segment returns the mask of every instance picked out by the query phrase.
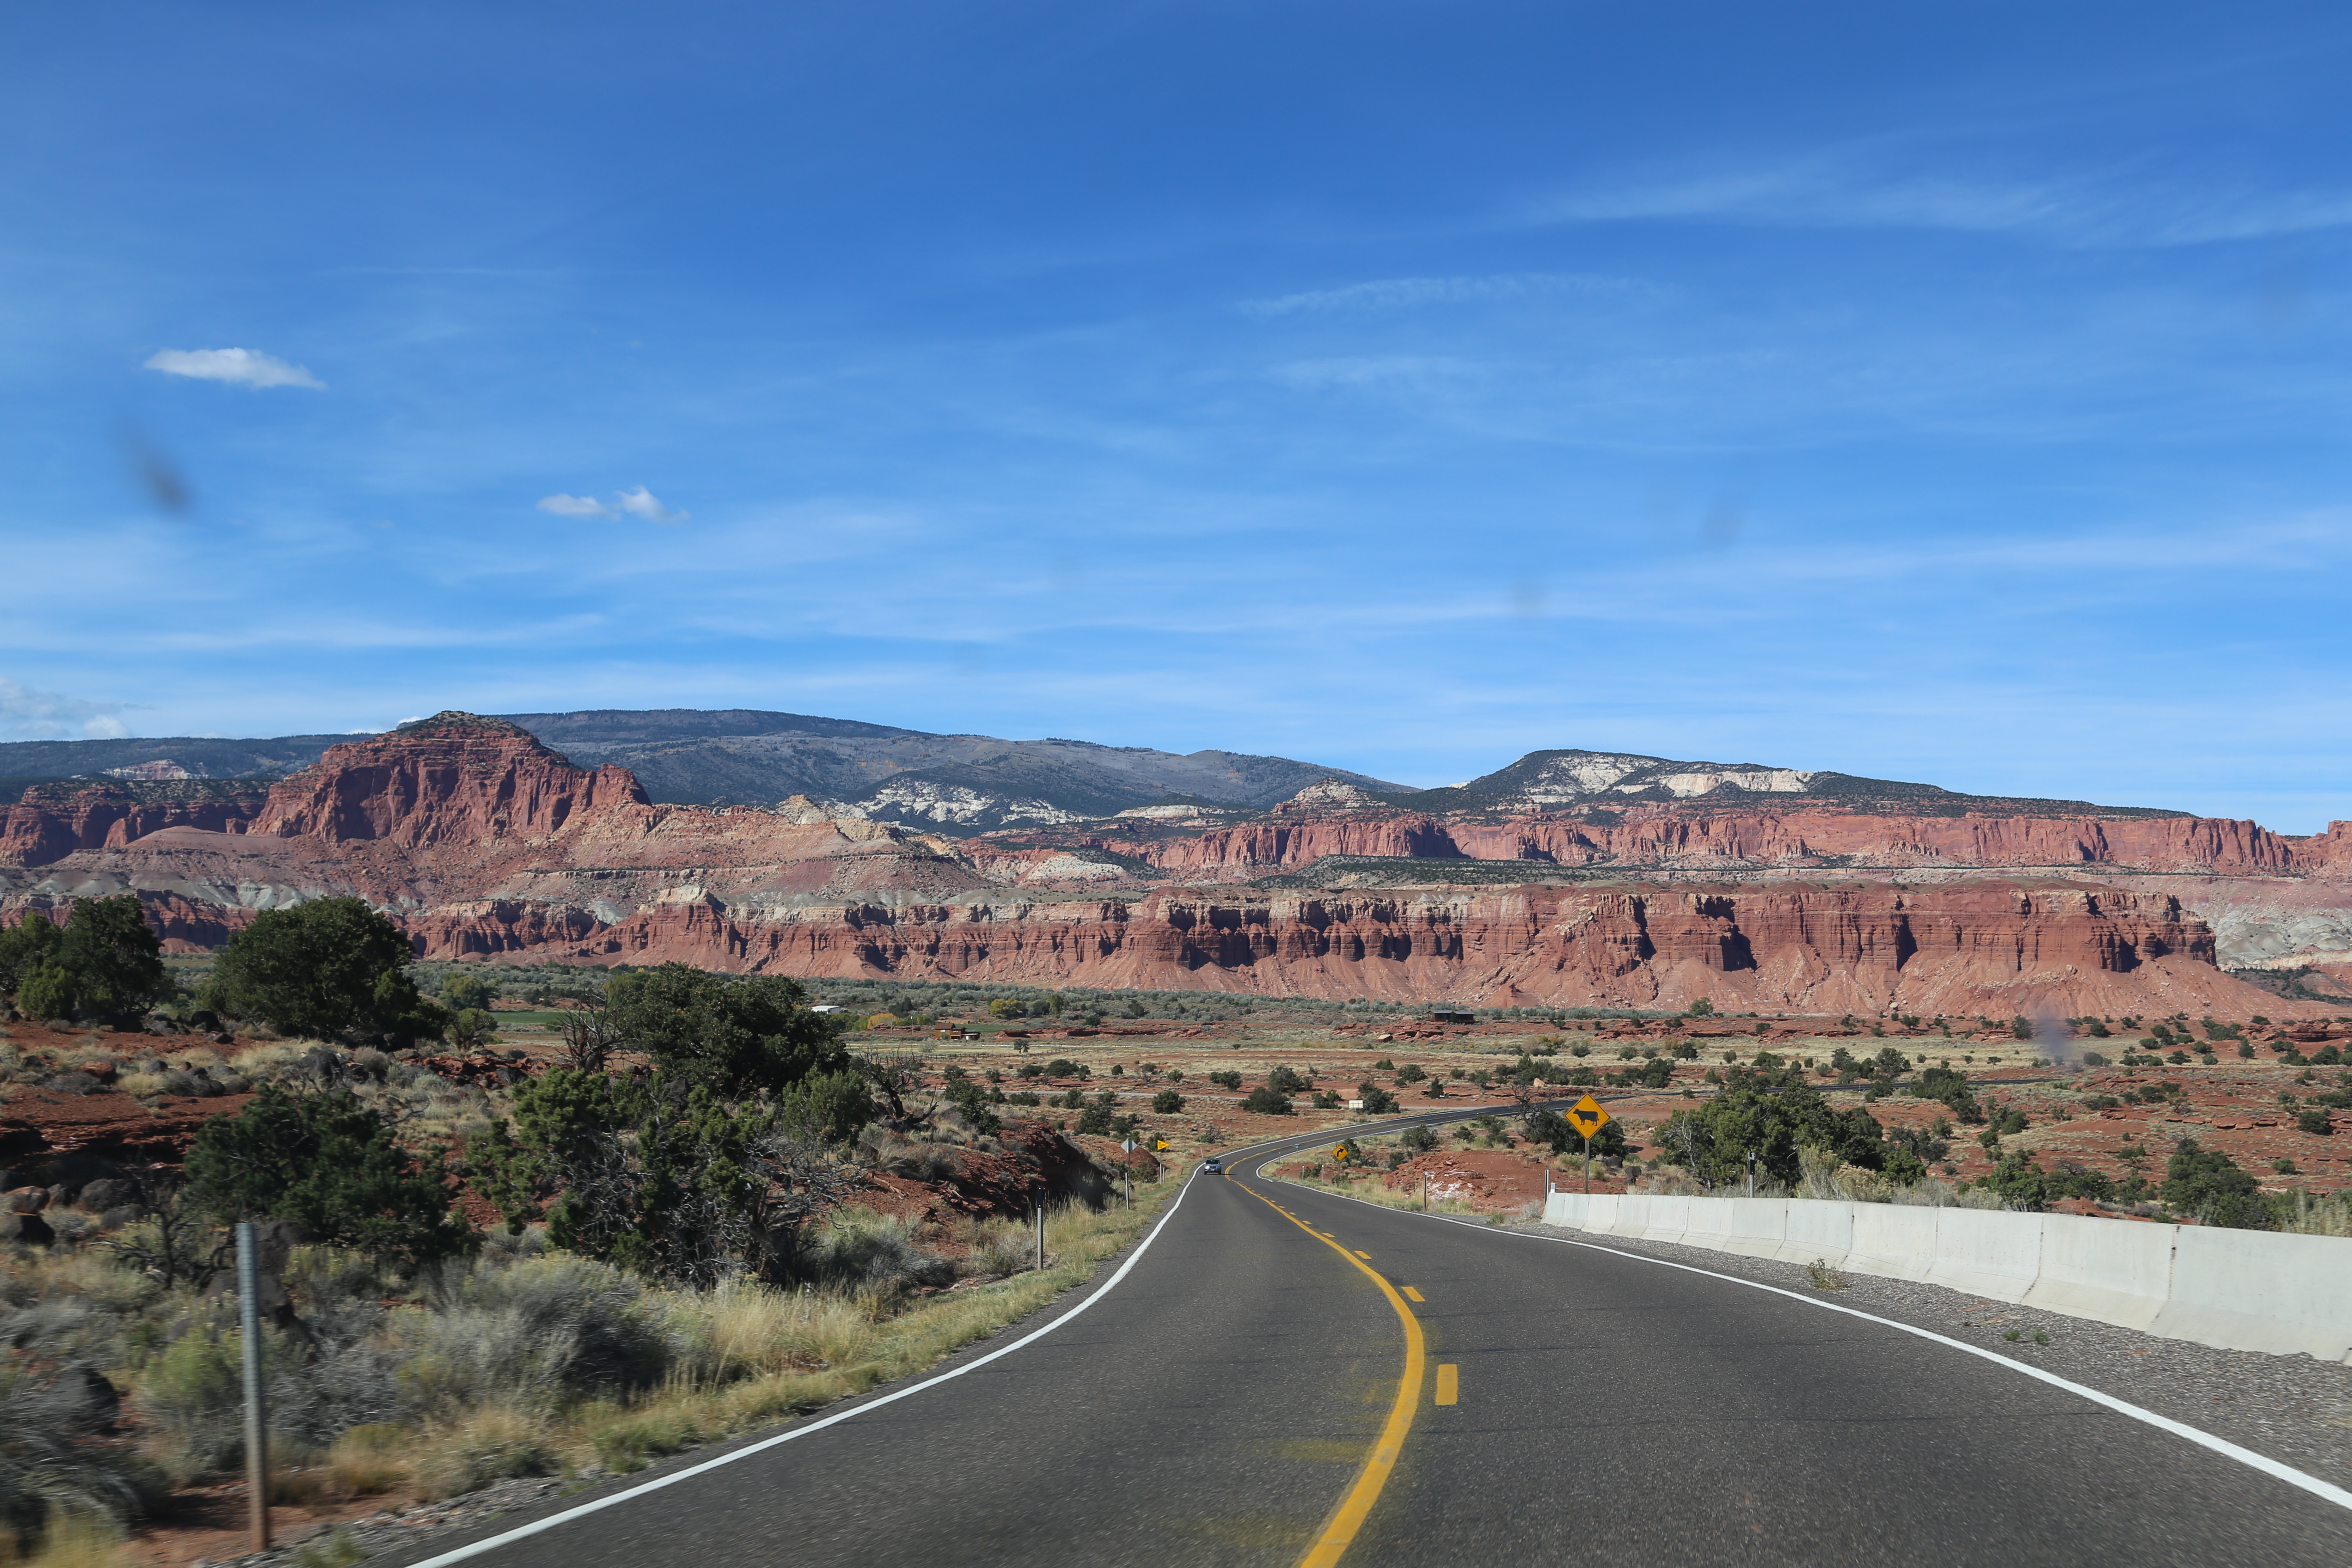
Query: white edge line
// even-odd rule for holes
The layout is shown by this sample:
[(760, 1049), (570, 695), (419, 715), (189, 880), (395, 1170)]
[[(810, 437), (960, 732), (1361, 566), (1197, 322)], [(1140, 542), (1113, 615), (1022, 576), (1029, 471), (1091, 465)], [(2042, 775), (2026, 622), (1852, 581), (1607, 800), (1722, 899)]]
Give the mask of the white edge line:
[[(2284, 1463), (2116, 1397), (1994, 1352), (1922, 1328), (1758, 1281), (1587, 1241), (1496, 1227), (1455, 1217), (1393, 1209), (1361, 1199), (1342, 1198), (1389, 1213), (1467, 1227), (1487, 1236), (1508, 1236), (1604, 1252), (1612, 1256), (1685, 1271), (1778, 1295), (1797, 1302), (1880, 1324), (1976, 1357), (2066, 1391), (2108, 1409), (2196, 1444), (2308, 1492), (2336, 1506), (2352, 1510), (2352, 1493)], [(1343, 1197), (1336, 1194), (1318, 1194), (1328, 1197)], [(1263, 1163), (1282, 1157), (1276, 1152)]]
[(1120, 1282), (1176, 1214), (1194, 1178), (1189, 1177), (1166, 1213), (1108, 1279), (1071, 1309), (1013, 1342), (944, 1373), (718, 1457), (412, 1564), (409, 1568), (444, 1568), (572, 1521), (681, 1482), (766, 1450), (805, 1436), (961, 1376), (1013, 1352), (1076, 1319)]

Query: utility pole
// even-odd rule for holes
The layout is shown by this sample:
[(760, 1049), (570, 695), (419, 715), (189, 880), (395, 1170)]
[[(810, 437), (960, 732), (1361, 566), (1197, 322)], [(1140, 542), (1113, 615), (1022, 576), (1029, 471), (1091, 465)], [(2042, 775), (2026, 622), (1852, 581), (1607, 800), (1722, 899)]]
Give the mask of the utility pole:
[(254, 1223), (245, 1220), (236, 1226), (244, 1408), (244, 1431), (248, 1493), (248, 1513), (253, 1552), (267, 1552), (270, 1545), (267, 1445), (261, 1342), (259, 1326), (257, 1241)]

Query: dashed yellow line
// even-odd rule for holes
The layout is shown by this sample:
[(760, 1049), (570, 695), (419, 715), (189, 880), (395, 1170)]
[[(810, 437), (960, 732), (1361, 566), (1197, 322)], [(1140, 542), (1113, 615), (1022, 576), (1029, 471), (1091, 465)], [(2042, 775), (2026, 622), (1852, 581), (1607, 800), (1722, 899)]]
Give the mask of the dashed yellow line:
[(1441, 1363), (1436, 1369), (1434, 1404), (1443, 1406), (1457, 1405), (1459, 1393), (1458, 1366), (1453, 1363)]
[(1402, 1293), (1411, 1300), (1417, 1303), (1425, 1303), (1425, 1298), (1414, 1288), (1408, 1286), (1402, 1288)]
[(1423, 1327), (1395, 1287), (1355, 1253), (1244, 1185), (1244, 1189), (1328, 1245), (1375, 1282), (1397, 1314), (1404, 1329), (1406, 1355), (1397, 1395), (1383, 1427), (1353, 1486), (1337, 1507), (1297, 1568), (1335, 1568), (1358, 1534), (1394, 1469), (1416, 1413), (1427, 1363)]

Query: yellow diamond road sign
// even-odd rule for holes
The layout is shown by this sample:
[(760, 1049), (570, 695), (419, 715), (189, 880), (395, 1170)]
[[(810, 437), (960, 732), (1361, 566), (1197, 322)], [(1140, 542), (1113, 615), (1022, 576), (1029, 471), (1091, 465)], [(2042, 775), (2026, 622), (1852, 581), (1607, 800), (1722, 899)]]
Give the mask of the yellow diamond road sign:
[(1589, 1094), (1565, 1112), (1566, 1119), (1581, 1136), (1590, 1139), (1612, 1120), (1611, 1114)]
[(1331, 1151), (1331, 1154), (1334, 1159), (1343, 1162), (1349, 1158), (1349, 1152), (1345, 1146), (1336, 1146)]

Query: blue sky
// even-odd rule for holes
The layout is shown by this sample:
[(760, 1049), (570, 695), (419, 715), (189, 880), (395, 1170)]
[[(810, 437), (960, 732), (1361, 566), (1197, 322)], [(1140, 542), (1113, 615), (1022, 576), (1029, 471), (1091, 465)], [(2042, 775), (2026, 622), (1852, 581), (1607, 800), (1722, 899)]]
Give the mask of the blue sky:
[(833, 5), (828, 6), (11, 6), (0, 25), (0, 548), (13, 569), (0, 629), (0, 738), (373, 729), (432, 710), (753, 705), (950, 731), (1290, 753), (1420, 784), (1455, 782), (1549, 745), (1842, 770), (1979, 790), (2178, 806), (2305, 833), (2352, 814), (2342, 596), (2352, 550), (2350, 14), (2339, 6), (2037, 5)]

